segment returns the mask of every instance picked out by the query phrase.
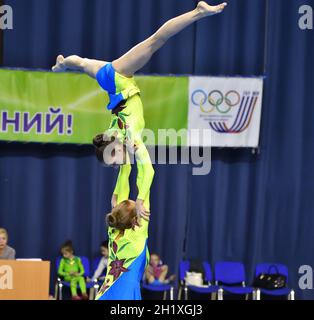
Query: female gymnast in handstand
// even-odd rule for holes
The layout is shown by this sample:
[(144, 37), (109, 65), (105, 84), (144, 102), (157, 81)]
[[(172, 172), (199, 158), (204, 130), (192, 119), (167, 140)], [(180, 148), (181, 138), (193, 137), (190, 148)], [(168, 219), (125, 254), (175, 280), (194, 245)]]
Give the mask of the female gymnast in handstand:
[[(142, 102), (140, 96), (140, 91), (134, 79), (134, 74), (148, 63), (154, 53), (158, 50), (172, 37), (193, 23), (203, 18), (217, 14), (222, 12), (227, 4), (223, 3), (216, 6), (211, 6), (201, 0), (195, 9), (171, 20), (166, 23), (154, 34), (149, 38), (136, 46), (120, 58), (110, 63), (104, 61), (85, 59), (75, 55), (64, 58), (61, 54), (57, 58), (56, 65), (51, 69), (55, 72), (62, 72), (68, 70), (81, 71), (96, 79), (101, 87), (109, 93), (110, 102), (107, 107), (112, 113), (110, 128), (106, 132), (96, 136), (93, 141), (96, 148), (97, 159), (109, 166), (121, 166), (116, 186), (112, 198), (113, 211), (107, 217), (110, 244), (109, 249), (110, 255), (107, 276), (97, 299), (140, 299), (140, 284), (147, 261), (147, 233), (149, 217), (149, 195), (154, 173), (149, 154), (142, 140), (141, 135), (145, 125)], [(139, 192), (136, 202), (128, 200), (129, 194), (129, 177), (131, 170), (131, 165), (129, 160), (128, 151), (134, 151), (138, 169), (137, 184)]]

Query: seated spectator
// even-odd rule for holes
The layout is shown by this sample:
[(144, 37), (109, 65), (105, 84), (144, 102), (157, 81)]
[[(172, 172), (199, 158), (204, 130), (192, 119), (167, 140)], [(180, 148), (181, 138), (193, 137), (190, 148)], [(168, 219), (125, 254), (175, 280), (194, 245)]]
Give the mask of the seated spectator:
[(8, 239), (8, 233), (5, 228), (0, 228), (0, 260), (15, 260), (15, 257), (16, 253), (14, 249), (7, 245)]
[[(60, 262), (58, 273), (59, 276), (63, 277), (64, 281), (69, 282), (72, 296), (72, 300), (88, 300), (88, 296), (86, 290), (86, 285), (84, 275), (85, 271), (80, 258), (74, 255), (74, 251), (73, 246), (71, 241), (67, 241), (61, 248), (61, 253), (63, 257)], [(77, 285), (79, 285), (82, 295), (82, 297), (78, 296), (77, 289)]]
[(145, 280), (146, 280), (148, 284), (159, 285), (163, 284), (167, 284), (175, 279), (175, 275), (171, 275), (168, 279), (167, 277), (168, 273), (168, 267), (167, 265), (163, 265), (159, 256), (158, 255), (153, 253), (150, 257), (150, 261), (148, 267), (146, 268), (145, 275)]
[(105, 279), (105, 272), (107, 268), (108, 264), (108, 257), (109, 253), (108, 248), (108, 241), (104, 241), (103, 243), (102, 241), (100, 248), (101, 258), (98, 265), (96, 270), (92, 278), (93, 279), (87, 279), (88, 282), (93, 281), (99, 280), (102, 281)]

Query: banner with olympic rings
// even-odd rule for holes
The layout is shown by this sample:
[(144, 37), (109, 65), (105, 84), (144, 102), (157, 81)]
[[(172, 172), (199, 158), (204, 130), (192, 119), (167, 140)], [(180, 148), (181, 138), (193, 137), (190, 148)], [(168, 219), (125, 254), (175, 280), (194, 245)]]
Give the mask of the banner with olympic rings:
[[(235, 78), (172, 76), (137, 76), (136, 80), (140, 88), (144, 109), (146, 128), (152, 132), (155, 140), (150, 142), (151, 145), (178, 145), (226, 147), (258, 147), (262, 104), (263, 78)], [(98, 132), (103, 132), (109, 127), (111, 114), (106, 108), (108, 97), (95, 81), (86, 75), (75, 73), (61, 73), (21, 70), (12, 70), (0, 69), (0, 141), (10, 141), (56, 143), (91, 144), (92, 139)], [(176, 138), (160, 139), (164, 134), (163, 129), (175, 134)], [(198, 129), (194, 136), (188, 131), (192, 129)]]
[[(194, 129), (210, 130), (211, 134), (208, 138), (203, 141), (203, 146), (222, 147), (248, 147), (257, 148), (259, 144), (260, 128), (262, 107), (263, 87), (263, 78), (247, 78), (199, 77), (190, 77), (189, 82), (189, 106), (188, 129), (190, 131)], [(193, 142), (189, 142), (190, 146), (194, 146)]]

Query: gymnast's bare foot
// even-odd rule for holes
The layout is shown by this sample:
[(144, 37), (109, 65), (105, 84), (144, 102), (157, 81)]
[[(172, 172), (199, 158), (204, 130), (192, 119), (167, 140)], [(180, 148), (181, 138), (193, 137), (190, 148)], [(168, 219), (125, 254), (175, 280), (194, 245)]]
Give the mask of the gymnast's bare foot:
[(63, 65), (64, 59), (63, 55), (59, 55), (57, 58), (56, 63), (56, 65), (52, 67), (52, 71), (55, 72), (62, 72), (66, 70), (66, 67)]
[(203, 17), (209, 16), (221, 13), (225, 8), (227, 5), (227, 3), (225, 2), (221, 4), (216, 6), (212, 6), (208, 5), (205, 1), (200, 1), (197, 6), (197, 8), (200, 13)]

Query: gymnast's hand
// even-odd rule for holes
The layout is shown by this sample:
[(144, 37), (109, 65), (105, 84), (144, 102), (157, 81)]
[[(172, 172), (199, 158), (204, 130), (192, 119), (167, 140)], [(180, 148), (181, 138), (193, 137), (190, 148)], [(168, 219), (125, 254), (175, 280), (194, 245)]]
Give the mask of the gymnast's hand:
[(144, 205), (144, 201), (140, 199), (137, 199), (136, 204), (136, 209), (138, 217), (142, 218), (147, 221), (149, 221), (150, 213), (150, 212), (145, 209)]
[(115, 208), (117, 205), (117, 195), (115, 194), (112, 195), (111, 204), (112, 208)]
[(136, 152), (139, 148), (138, 144), (137, 144), (133, 141), (131, 141), (127, 136), (124, 141), (124, 143), (127, 149), (131, 154), (135, 154)]

